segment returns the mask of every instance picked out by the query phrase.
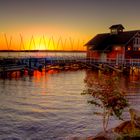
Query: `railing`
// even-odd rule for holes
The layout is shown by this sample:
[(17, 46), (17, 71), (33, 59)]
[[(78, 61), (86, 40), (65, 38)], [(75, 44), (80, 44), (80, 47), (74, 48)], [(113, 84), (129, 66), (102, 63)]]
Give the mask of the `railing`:
[[(41, 63), (41, 64), (46, 62), (50, 62), (51, 64), (55, 63), (59, 64), (59, 63), (78, 62), (90, 64), (104, 64), (115, 65), (132, 66), (140, 66), (140, 59), (117, 59), (111, 58), (107, 59), (103, 59), (89, 58), (80, 56), (76, 56), (70, 57), (71, 56), (67, 56), (63, 57), (55, 57), (39, 58), (23, 58), (19, 59), (18, 57), (18, 59), (14, 58), (8, 58), (10, 59), (10, 63), (9, 60), (7, 61), (6, 65), (9, 65), (9, 63), (11, 64), (17, 62), (21, 62), (22, 65), (26, 64), (29, 65), (30, 61), (32, 64), (37, 63)], [(5, 60), (3, 59), (1, 59), (0, 67), (2, 67), (2, 63), (5, 63)]]
[(86, 60), (79, 59), (79, 61), (82, 61), (86, 63), (93, 64), (91, 63), (98, 64), (105, 64), (116, 65), (131, 66), (140, 66), (140, 59), (117, 59), (113, 58), (105, 59), (99, 59), (89, 58), (84, 59)]

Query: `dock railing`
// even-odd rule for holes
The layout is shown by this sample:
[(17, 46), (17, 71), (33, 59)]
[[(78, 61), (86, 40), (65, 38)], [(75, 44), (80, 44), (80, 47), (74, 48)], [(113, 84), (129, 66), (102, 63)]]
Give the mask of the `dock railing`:
[(92, 63), (97, 64), (103, 64), (116, 65), (131, 66), (139, 66), (140, 68), (140, 59), (119, 59), (111, 58), (105, 59), (91, 58), (86, 58), (86, 62), (92, 64)]
[[(27, 66), (33, 67), (37, 64), (47, 65), (48, 64), (54, 65), (54, 64), (58, 65), (64, 63), (62, 64), (77, 63), (83, 63), (87, 65), (92, 65), (92, 64), (96, 65), (101, 64), (107, 64), (111, 66), (116, 66), (114, 65), (123, 66), (135, 66), (140, 67), (140, 59), (114, 59), (116, 58), (103, 59), (91, 58), (80, 56), (72, 56), (74, 57), (68, 56), (62, 57), (58, 56), (60, 57), (51, 57), (31, 58), (16, 58), (0, 59), (0, 68), (2, 69), (4, 67), (9, 67), (9, 69), (15, 69), (15, 67), (19, 67), (24, 65), (24, 66), (28, 65)], [(10, 64), (13, 64), (13, 67), (12, 65)], [(16, 63), (16, 66), (14, 66), (15, 65)]]

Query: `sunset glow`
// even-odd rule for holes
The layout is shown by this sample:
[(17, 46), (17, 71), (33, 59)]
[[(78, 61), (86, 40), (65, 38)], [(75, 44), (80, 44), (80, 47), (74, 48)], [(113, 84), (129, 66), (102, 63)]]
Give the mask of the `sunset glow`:
[(43, 36), (26, 36), (19, 34), (21, 35), (14, 35), (12, 36), (4, 34), (1, 34), (0, 39), (0, 46), (1, 44), (0, 50), (85, 50), (84, 44), (87, 43), (83, 40), (81, 40), (77, 38), (74, 38), (74, 39), (70, 37), (66, 38), (62, 37), (47, 37), (43, 35)]
[(140, 0), (126, 0), (122, 1), (120, 0), (116, 1), (112, 0), (101, 1), (97, 0), (78, 0), (74, 1), (62, 0), (59, 1), (55, 0), (23, 0), (2, 0), (0, 3), (0, 20), (1, 18), (0, 27), (0, 50), (85, 50), (84, 44), (98, 33), (109, 32), (108, 27), (114, 24), (120, 23), (124, 25), (128, 30), (139, 29), (140, 25), (140, 22), (138, 14), (140, 11), (139, 4), (140, 6)]

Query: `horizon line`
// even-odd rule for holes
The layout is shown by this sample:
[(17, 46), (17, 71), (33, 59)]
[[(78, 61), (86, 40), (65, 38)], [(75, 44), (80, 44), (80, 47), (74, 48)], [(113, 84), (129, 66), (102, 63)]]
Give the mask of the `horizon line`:
[(0, 50), (0, 52), (86, 52), (86, 50)]

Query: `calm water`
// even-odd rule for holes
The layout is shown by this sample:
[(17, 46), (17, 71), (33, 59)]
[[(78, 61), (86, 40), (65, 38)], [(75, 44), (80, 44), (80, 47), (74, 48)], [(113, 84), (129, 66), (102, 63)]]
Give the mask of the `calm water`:
[[(75, 136), (90, 136), (96, 134), (102, 130), (102, 125), (101, 118), (93, 115), (93, 108), (94, 110), (98, 109), (86, 103), (89, 97), (80, 95), (85, 87), (84, 79), (92, 77), (98, 78), (98, 73), (90, 71), (82, 70), (78, 71), (70, 71), (62, 72), (50, 71), (47, 73), (35, 71), (34, 75), (31, 77), (27, 75), (20, 77), (13, 75), (13, 78), (4, 80), (0, 78), (0, 140), (66, 140), (71, 138)], [(121, 77), (121, 84), (123, 89), (129, 91), (129, 98), (133, 107), (140, 107), (139, 97), (140, 89), (140, 81), (138, 77)], [(119, 122), (116, 118), (112, 118), (110, 122), (110, 127), (115, 126)], [(127, 115), (123, 115), (125, 119), (128, 119)]]
[(82, 57), (86, 56), (86, 53), (84, 52), (0, 52), (0, 57), (61, 57), (59, 56), (64, 57), (72, 57), (70, 56), (74, 57), (77, 56)]

